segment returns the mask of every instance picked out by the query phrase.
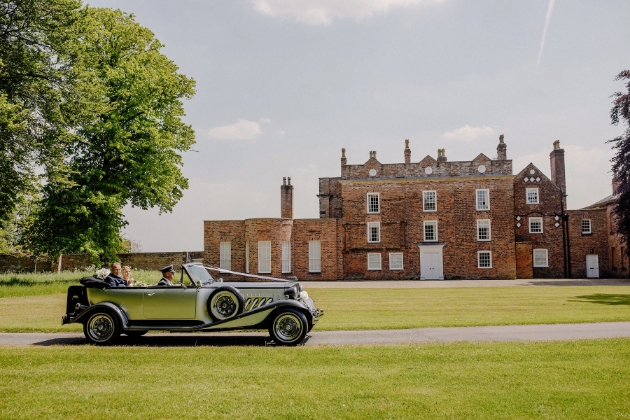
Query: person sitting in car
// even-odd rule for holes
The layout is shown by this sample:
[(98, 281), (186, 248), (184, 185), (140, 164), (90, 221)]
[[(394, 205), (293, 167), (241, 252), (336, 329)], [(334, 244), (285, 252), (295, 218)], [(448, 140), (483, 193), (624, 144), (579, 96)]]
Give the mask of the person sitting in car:
[(116, 262), (111, 264), (110, 270), (110, 274), (103, 280), (107, 283), (112, 287), (127, 287), (127, 282), (121, 275), (122, 271), (120, 262)]
[(174, 285), (172, 281), (175, 273), (173, 265), (172, 264), (162, 268), (160, 271), (161, 271), (163, 276), (161, 280), (158, 282), (158, 286), (174, 286)]
[(134, 280), (131, 276), (131, 267), (129, 266), (123, 266), (122, 269), (122, 275), (123, 279), (127, 282), (127, 286), (132, 286), (134, 282)]

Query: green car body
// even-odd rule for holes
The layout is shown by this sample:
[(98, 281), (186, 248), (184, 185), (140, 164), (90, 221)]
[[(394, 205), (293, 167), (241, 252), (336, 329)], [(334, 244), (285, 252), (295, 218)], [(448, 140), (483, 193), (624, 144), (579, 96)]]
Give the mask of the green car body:
[(66, 314), (62, 318), (62, 324), (83, 323), (85, 337), (93, 344), (109, 344), (115, 341), (121, 333), (131, 336), (140, 336), (150, 330), (158, 330), (178, 332), (268, 329), (275, 342), (280, 345), (298, 345), (316, 324), (323, 311), (315, 307), (313, 301), (298, 282), (255, 276), (207, 267), (220, 273), (233, 274), (245, 277), (256, 277), (256, 281), (228, 282), (213, 279), (201, 263), (183, 264), (180, 282), (172, 286), (121, 287), (111, 288), (96, 279), (82, 279), (83, 286), (71, 286), (68, 290)]

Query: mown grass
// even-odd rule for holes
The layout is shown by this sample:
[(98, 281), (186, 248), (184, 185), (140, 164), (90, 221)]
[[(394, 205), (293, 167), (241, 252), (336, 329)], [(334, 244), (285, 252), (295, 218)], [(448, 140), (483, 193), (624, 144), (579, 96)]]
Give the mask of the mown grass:
[[(312, 289), (308, 291), (317, 305), (325, 310), (325, 314), (314, 331), (327, 330), (405, 329), (409, 328), (497, 325), (572, 323), (630, 321), (630, 288), (619, 286), (549, 286), (539, 287), (525, 286), (521, 287), (509, 287), (406, 289)], [(79, 331), (79, 326), (60, 326), (60, 318), (65, 309), (65, 294), (42, 296), (31, 296), (15, 298), (0, 298), (0, 332), (30, 332)]]
[(507, 343), (463, 343), (386, 346), (267, 348), (238, 347), (226, 348), (201, 347), (181, 349), (137, 347), (0, 347), (0, 417), (15, 419), (38, 418), (158, 418), (353, 419), (376, 418), (567, 418), (628, 418), (630, 411), (630, 363), (630, 339), (612, 339), (557, 342)]

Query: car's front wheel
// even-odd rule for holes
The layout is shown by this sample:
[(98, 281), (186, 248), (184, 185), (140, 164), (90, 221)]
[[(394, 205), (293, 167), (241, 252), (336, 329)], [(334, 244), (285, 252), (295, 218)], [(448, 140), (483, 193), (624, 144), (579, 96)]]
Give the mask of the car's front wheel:
[(90, 315), (88, 319), (84, 324), (84, 334), (87, 340), (92, 344), (101, 345), (111, 344), (117, 340), (121, 333), (120, 323), (117, 317), (108, 312), (102, 311), (104, 312), (96, 312)]
[(308, 331), (308, 322), (304, 314), (294, 309), (284, 309), (284, 310), (277, 312), (273, 319), (269, 332), (271, 337), (277, 345), (290, 346), (295, 346), (303, 341)]

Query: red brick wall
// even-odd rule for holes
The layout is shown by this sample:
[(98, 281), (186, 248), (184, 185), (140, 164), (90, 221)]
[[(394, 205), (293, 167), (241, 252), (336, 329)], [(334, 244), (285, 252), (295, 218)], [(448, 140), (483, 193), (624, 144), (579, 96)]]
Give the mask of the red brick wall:
[[(536, 167), (531, 163), (514, 178), (514, 224), (520, 223), (521, 227), (515, 226), (515, 237), (516, 243), (530, 243), (532, 249), (547, 249), (549, 267), (533, 267), (533, 278), (557, 278), (564, 277), (564, 255), (561, 223), (555, 220), (555, 212), (561, 213), (560, 198), (560, 189)], [(543, 217), (543, 233), (529, 233), (529, 217)], [(526, 199), (526, 188), (539, 188), (539, 204), (527, 204)], [(560, 225), (555, 227), (556, 222)], [(515, 219), (520, 216), (520, 220)]]
[[(420, 278), (420, 252), (417, 244), (424, 241), (423, 220), (438, 220), (438, 241), (446, 243), (443, 249), (445, 278), (515, 278), (515, 247), (514, 242), (512, 176), (479, 176), (463, 177), (388, 180), (342, 180), (344, 244), (344, 260), (343, 265), (346, 278), (389, 279)], [(491, 219), (492, 241), (478, 243), (476, 235), (476, 219)], [(476, 211), (476, 189), (490, 189), (490, 211)], [(424, 212), (422, 191), (433, 190), (437, 192), (437, 212)], [(478, 250), (491, 250), (493, 257), (493, 269), (477, 269), (477, 254)], [(381, 243), (367, 243), (367, 222), (381, 222)], [(367, 195), (370, 191), (380, 193), (381, 210), (379, 214), (367, 214)], [(367, 252), (380, 252), (382, 256), (382, 270), (372, 271), (367, 269)], [(389, 271), (389, 252), (402, 252), (404, 270)]]
[(290, 177), (289, 180), (289, 184), (283, 184), (281, 187), (281, 218), (285, 218), (292, 219), (293, 217), (293, 187), (290, 183)]
[[(299, 280), (335, 280), (343, 278), (343, 269), (341, 256), (342, 244), (342, 237), (340, 234), (340, 221), (337, 219), (296, 219), (294, 222), (292, 246), (292, 261), (293, 273)], [(309, 241), (317, 241), (321, 241), (321, 273), (309, 273)]]
[[(569, 215), (569, 236), (571, 259), (571, 277), (576, 278), (586, 278), (586, 255), (593, 254), (598, 255), (599, 269), (599, 277), (610, 277), (610, 271), (608, 248), (608, 230), (605, 209), (597, 209), (595, 210), (572, 210), (567, 212)], [(591, 234), (582, 234), (582, 219), (591, 219)]]
[[(205, 261), (210, 265), (219, 267), (220, 259), (220, 242), (229, 240), (232, 244), (232, 270), (245, 272), (245, 244), (249, 241), (249, 273), (282, 278), (291, 278), (296, 277), (302, 280), (335, 280), (341, 278), (340, 245), (340, 239), (338, 235), (338, 226), (340, 222), (336, 219), (248, 219), (244, 221), (205, 221)], [(258, 241), (271, 241), (271, 273), (258, 273), (258, 245)], [(321, 273), (309, 273), (309, 243), (312, 239), (321, 241)], [(284, 241), (291, 242), (291, 273), (282, 273), (282, 245)]]

